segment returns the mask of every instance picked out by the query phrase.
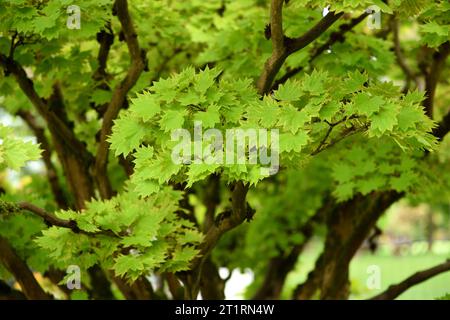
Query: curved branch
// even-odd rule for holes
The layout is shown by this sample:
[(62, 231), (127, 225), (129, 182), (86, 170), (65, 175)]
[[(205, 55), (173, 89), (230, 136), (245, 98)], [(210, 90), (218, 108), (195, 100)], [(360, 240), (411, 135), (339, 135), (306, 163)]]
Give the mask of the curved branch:
[(109, 142), (106, 140), (112, 131), (113, 122), (117, 117), (121, 108), (125, 103), (127, 94), (135, 84), (143, 71), (145, 66), (143, 55), (139, 46), (136, 32), (134, 28), (132, 20), (128, 10), (128, 4), (127, 0), (115, 0), (114, 9), (121, 24), (124, 37), (127, 45), (131, 60), (131, 64), (125, 77), (114, 90), (112, 98), (103, 117), (103, 122), (100, 134), (100, 139), (97, 151), (95, 166), (95, 174), (100, 193), (103, 199), (112, 197), (112, 189), (107, 174), (107, 166), (109, 150)]
[[(345, 34), (356, 26), (366, 18), (370, 14), (366, 11), (357, 17), (352, 19), (349, 23), (341, 25), (339, 28), (339, 31), (332, 33), (328, 41), (316, 49), (307, 62), (310, 64), (319, 56), (326, 50), (330, 48), (334, 44), (337, 42), (341, 42), (345, 40)], [(278, 86), (286, 82), (290, 78), (294, 76), (303, 70), (303, 66), (300, 66), (288, 71), (282, 76), (277, 80), (273, 83), (272, 90), (277, 90)]]
[(425, 85), (426, 97), (423, 103), (426, 113), (432, 120), (433, 116), (434, 98), (437, 85), (439, 81), (441, 73), (445, 66), (446, 60), (450, 53), (450, 42), (448, 41), (439, 46), (438, 51), (433, 54), (433, 58), (431, 66), (429, 71), (425, 75)]
[(411, 69), (407, 63), (402, 51), (399, 37), (399, 33), (398, 18), (394, 16), (391, 20), (391, 26), (393, 33), (394, 51), (397, 61), (399, 65), (406, 77), (406, 84), (403, 92), (406, 92), (410, 89), (411, 81), (415, 79), (414, 73)]
[(288, 56), (302, 49), (319, 37), (335, 22), (343, 15), (343, 12), (340, 13), (330, 12), (308, 31), (302, 36), (295, 38), (289, 38), (284, 35), (282, 28), (282, 8), (284, 0), (272, 0), (271, 4), (270, 25), (270, 36), (272, 39), (272, 55), (266, 62), (263, 70), (258, 80), (257, 84), (258, 92), (262, 95), (268, 93), (277, 74)]
[(416, 273), (407, 278), (401, 282), (391, 286), (385, 291), (371, 298), (370, 300), (391, 300), (396, 298), (403, 293), (412, 287), (444, 272), (450, 271), (450, 260), (443, 263), (433, 267)]
[[(237, 182), (233, 188), (231, 197), (232, 209), (229, 211), (224, 212), (218, 215), (216, 219), (206, 234), (203, 242), (200, 248), (200, 253), (203, 258), (207, 256), (214, 247), (222, 235), (226, 232), (238, 226), (246, 220), (250, 220), (252, 215), (252, 210), (247, 204), (246, 197), (249, 187), (241, 182)], [(198, 261), (193, 264), (199, 263), (201, 261)]]
[(23, 92), (28, 98), (29, 100), (35, 107), (39, 113), (46, 121), (49, 125), (49, 129), (53, 130), (55, 135), (57, 135), (62, 138), (73, 153), (78, 155), (80, 158), (84, 159), (89, 156), (86, 154), (84, 145), (76, 137), (71, 129), (53, 112), (49, 108), (45, 101), (39, 96), (34, 87), (34, 83), (28, 76), (23, 67), (11, 58), (0, 53), (0, 64), (4, 69), (7, 74), (13, 74), (19, 86)]
[(90, 232), (83, 230), (79, 228), (76, 221), (72, 220), (67, 220), (61, 219), (41, 208), (33, 204), (26, 202), (12, 203), (1, 201), (0, 204), (0, 213), (7, 213), (7, 214), (19, 212), (25, 210), (38, 216), (44, 220), (46, 224), (50, 226), (54, 226), (71, 229), (75, 233), (83, 234), (91, 236), (102, 235), (116, 237), (118, 236), (109, 230), (103, 230), (95, 232)]
[(313, 27), (309, 31), (303, 35), (299, 37), (292, 39), (287, 39), (287, 50), (289, 54), (293, 53), (304, 48), (320, 36), (332, 25), (343, 15), (343, 12), (338, 13), (330, 12), (325, 16)]
[(9, 243), (6, 239), (0, 236), (0, 261), (13, 276), (20, 285), (22, 290), (24, 294), (27, 299), (38, 300), (46, 300), (50, 299), (50, 296), (46, 294), (35, 278), (33, 274), (25, 263), (17, 254), (14, 249)]
[(23, 110), (19, 110), (17, 115), (20, 116), (32, 131), (41, 147), (43, 149), (42, 156), (46, 169), (47, 173), (47, 177), (55, 200), (58, 205), (61, 209), (65, 209), (69, 208), (68, 201), (58, 179), (57, 171), (51, 159), (51, 154), (52, 150), (49, 142), (45, 135), (45, 129), (38, 124), (36, 119), (31, 112)]

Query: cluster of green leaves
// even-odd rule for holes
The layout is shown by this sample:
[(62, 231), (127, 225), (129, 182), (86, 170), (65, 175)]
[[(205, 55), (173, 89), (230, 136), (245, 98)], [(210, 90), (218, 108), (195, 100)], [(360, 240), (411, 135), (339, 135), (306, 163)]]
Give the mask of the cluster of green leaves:
[(17, 170), (24, 166), (27, 161), (39, 159), (41, 151), (38, 146), (34, 143), (30, 141), (25, 141), (21, 138), (14, 135), (12, 128), (0, 125), (0, 170), (8, 168), (12, 169)]
[[(235, 128), (244, 129), (277, 129), (279, 133), (279, 146), (274, 145), (274, 141), (258, 145), (258, 149), (275, 147), (284, 167), (296, 167), (313, 154), (319, 151), (331, 141), (320, 144), (321, 139), (332, 126), (337, 128), (330, 138), (339, 139), (351, 133), (366, 132), (369, 138), (390, 137), (404, 149), (432, 149), (435, 142), (430, 132), (434, 123), (426, 117), (420, 105), (423, 96), (413, 93), (399, 98), (398, 88), (388, 83), (376, 83), (368, 85), (368, 75), (357, 72), (352, 73), (343, 78), (332, 77), (326, 72), (316, 71), (297, 80), (289, 81), (278, 88), (272, 96), (266, 96), (261, 100), (248, 80), (231, 81), (227, 80), (215, 81), (220, 73), (217, 69), (208, 69), (196, 74), (193, 69), (187, 69), (181, 73), (155, 83), (148, 91), (138, 96), (115, 123), (110, 141), (112, 149), (119, 155), (134, 155), (136, 167), (131, 181), (139, 195), (146, 196), (158, 191), (162, 183), (186, 181), (189, 186), (213, 173), (220, 173), (228, 182), (239, 180), (254, 184), (268, 175), (260, 170), (261, 164), (239, 163), (209, 163), (206, 158), (188, 159), (183, 163), (175, 163), (172, 158), (173, 148), (180, 142), (172, 140), (171, 133), (183, 127), (193, 134), (195, 121), (200, 121), (204, 128), (214, 128), (220, 130), (226, 138), (225, 130)], [(207, 149), (212, 141), (199, 141)]]
[(181, 218), (176, 214), (179, 210), (178, 202), (181, 198), (181, 193), (167, 188), (160, 193), (143, 199), (138, 197), (133, 193), (123, 193), (108, 201), (93, 201), (87, 204), (87, 208), (80, 213), (72, 211), (60, 211), (56, 213), (59, 218), (76, 221), (77, 227), (86, 233), (74, 233), (70, 228), (52, 227), (43, 231), (41, 236), (36, 239), (36, 243), (48, 254), (54, 265), (63, 269), (72, 264), (79, 265), (84, 271), (98, 262), (107, 269), (113, 270), (117, 276), (125, 276), (132, 281), (140, 276), (156, 270), (161, 271), (175, 272), (189, 269), (190, 262), (198, 253), (197, 245), (202, 241), (202, 235), (198, 232), (193, 223)]
[[(365, 9), (371, 6), (375, 5), (379, 7), (381, 12), (392, 13), (392, 8), (382, 0), (351, 0), (339, 1), (317, 0), (302, 0), (294, 2), (300, 7), (321, 8), (329, 7), (331, 11), (332, 10), (337, 12), (358, 10)], [(393, 2), (398, 3), (399, 0)]]
[(427, 7), (422, 13), (419, 18), (422, 23), (420, 26), (420, 32), (422, 36), (422, 42), (431, 48), (435, 48), (448, 40), (450, 35), (450, 17), (448, 13), (450, 9), (450, 2), (443, 0), (434, 3), (430, 3)]
[[(69, 0), (36, 1), (30, 0), (4, 0), (0, 5), (0, 18), (2, 22), (1, 32), (15, 30), (19, 33), (26, 36), (37, 36), (49, 40), (70, 36), (81, 37), (91, 36), (97, 32), (111, 15), (109, 11), (114, 0), (103, 0), (99, 1), (89, 0), (81, 2), (76, 4), (80, 9), (83, 18), (82, 27), (74, 34), (66, 26), (69, 15), (67, 8), (75, 3)], [(101, 19), (97, 18), (104, 17)]]
[(418, 151), (415, 156), (411, 153), (402, 151), (395, 143), (386, 139), (376, 139), (369, 143), (356, 140), (352, 140), (353, 145), (348, 147), (346, 153), (340, 153), (340, 157), (335, 158), (332, 167), (332, 177), (337, 184), (334, 193), (335, 197), (340, 201), (344, 201), (350, 199), (357, 193), (365, 195), (374, 191), (391, 190), (395, 190), (399, 192), (405, 192), (412, 191), (423, 183), (423, 176), (418, 160), (422, 154)]
[[(203, 45), (201, 52), (196, 59), (196, 64), (201, 66), (209, 63), (214, 62), (216, 66), (224, 71), (224, 77), (234, 77), (238, 75), (242, 77), (256, 78), (260, 71), (260, 67), (271, 53), (270, 43), (264, 37), (264, 28), (267, 22), (267, 13), (268, 7), (266, 2), (264, 5), (258, 5), (258, 1), (254, 0), (247, 0), (243, 1), (224, 1), (225, 10), (221, 15), (216, 15), (210, 23), (205, 23), (198, 25), (187, 25), (192, 41)], [(256, 30), (260, 31), (255, 33)]]
[[(198, 157), (202, 159), (186, 159), (186, 166), (182, 163), (175, 163), (172, 159), (173, 148), (180, 142), (171, 138), (172, 131), (185, 128), (193, 135), (195, 121), (201, 122), (203, 129), (214, 128), (220, 130), (226, 137), (225, 130), (237, 128), (245, 129), (254, 127), (246, 127), (242, 121), (245, 111), (251, 105), (262, 103), (252, 85), (250, 80), (222, 81), (215, 83), (220, 71), (216, 69), (207, 69), (196, 74), (193, 68), (189, 68), (184, 71), (169, 78), (155, 82), (150, 89), (133, 100), (129, 110), (123, 113), (115, 123), (110, 141), (111, 147), (117, 155), (127, 155), (132, 153), (135, 159), (135, 172), (131, 180), (138, 193), (143, 196), (151, 194), (158, 191), (161, 185), (170, 181), (177, 182), (186, 181), (188, 186), (207, 177), (209, 174), (221, 172), (224, 178), (228, 181), (242, 180), (255, 183), (261, 178), (259, 165), (214, 163), (208, 164), (208, 159), (203, 159), (203, 153)], [(211, 144), (203, 139), (200, 142), (205, 149)]]

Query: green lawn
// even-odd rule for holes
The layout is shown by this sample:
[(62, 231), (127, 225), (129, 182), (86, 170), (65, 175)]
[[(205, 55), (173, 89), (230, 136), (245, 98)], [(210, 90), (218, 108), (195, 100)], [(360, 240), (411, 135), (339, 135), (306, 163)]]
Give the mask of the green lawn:
[[(413, 255), (410, 253), (400, 256), (396, 256), (386, 253), (378, 253), (374, 255), (364, 253), (356, 256), (352, 262), (350, 270), (352, 287), (352, 292), (351, 299), (364, 299), (372, 296), (384, 290), (390, 285), (401, 281), (415, 272), (428, 268), (443, 262), (450, 257), (449, 253), (422, 253)], [(433, 299), (443, 296), (450, 291), (450, 272), (446, 272), (414, 287), (402, 294), (398, 299)], [(289, 275), (283, 297), (288, 299), (292, 290), (297, 284), (305, 279), (307, 274), (313, 265), (319, 249), (309, 250), (301, 257), (295, 270)], [(366, 283), (369, 277), (368, 268), (374, 265), (380, 268), (380, 280), (381, 289), (368, 289)]]

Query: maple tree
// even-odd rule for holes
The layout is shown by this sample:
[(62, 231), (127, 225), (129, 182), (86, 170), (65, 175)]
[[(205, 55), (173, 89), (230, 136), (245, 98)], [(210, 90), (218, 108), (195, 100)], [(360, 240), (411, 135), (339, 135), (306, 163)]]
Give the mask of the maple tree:
[[(0, 295), (9, 298), (48, 299), (54, 296), (35, 279), (38, 273), (49, 280), (66, 298), (117, 299), (196, 299), (200, 293), (204, 299), (223, 299), (226, 280), (220, 277), (219, 268), (250, 268), (256, 276), (248, 295), (258, 299), (278, 299), (288, 276), (309, 240), (324, 228), (324, 248), (308, 278), (293, 291), (294, 299), (347, 299), (349, 295), (349, 264), (384, 212), (400, 199), (437, 204), (448, 202), (448, 142), (445, 138), (450, 128), (450, 101), (448, 57), (450, 53), (450, 5), (448, 1), (400, 0), (329, 1), (317, 0), (275, 0), (145, 1), (107, 0), (67, 1), (4, 0), (0, 4), (0, 104), (5, 113), (21, 118), (28, 130), (0, 126), (0, 169), (20, 171), (29, 160), (42, 160), (46, 174), (21, 172), (32, 179), (19, 188), (3, 177), (0, 204)], [(232, 161), (208, 162), (215, 153), (173, 161), (174, 129), (195, 133), (197, 123), (220, 132), (251, 129), (272, 131), (271, 138), (256, 147), (259, 154), (276, 147), (279, 164), (273, 173), (260, 163)], [(450, 269), (449, 261), (414, 275), (373, 299), (393, 299), (414, 285)], [(72, 264), (81, 268), (82, 289), (73, 292), (64, 285), (69, 275), (64, 271)], [(69, 4), (80, 6), (80, 29), (66, 28)], [(379, 29), (368, 27), (365, 21), (373, 18), (367, 8), (374, 5), (379, 8), (382, 21)], [(10, 278), (20, 283), (21, 292), (9, 287)], [(22, 138), (27, 135), (34, 135), (35, 143)], [(207, 148), (208, 142), (200, 141), (200, 148)], [(251, 149), (251, 138), (243, 147)], [(275, 131), (280, 143), (274, 144)]]

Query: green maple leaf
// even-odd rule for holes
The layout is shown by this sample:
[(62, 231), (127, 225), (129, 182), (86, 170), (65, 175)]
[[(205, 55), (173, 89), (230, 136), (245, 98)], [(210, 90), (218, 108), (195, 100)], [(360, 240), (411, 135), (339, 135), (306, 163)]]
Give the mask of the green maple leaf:
[(333, 170), (332, 174), (333, 178), (341, 183), (347, 182), (353, 179), (355, 175), (355, 168), (347, 164), (341, 163), (340, 163), (333, 166)]
[(221, 70), (217, 69), (209, 69), (207, 66), (204, 70), (200, 72), (195, 76), (194, 89), (203, 94), (204, 93), (214, 84), (215, 80), (217, 77), (221, 72)]
[(214, 128), (214, 126), (218, 123), (220, 123), (220, 113), (219, 111), (220, 107), (216, 105), (210, 105), (205, 112), (197, 112), (194, 117), (195, 121), (201, 121), (202, 123), (203, 128)]
[(110, 91), (98, 89), (93, 92), (91, 99), (96, 105), (101, 105), (107, 103), (111, 100), (112, 96), (112, 92)]
[(364, 88), (364, 84), (368, 81), (368, 75), (365, 73), (361, 73), (358, 71), (356, 71), (352, 73), (349, 73), (348, 77), (349, 78), (344, 81), (344, 86), (347, 92), (355, 92), (360, 90)]
[(366, 179), (364, 179), (358, 182), (359, 191), (364, 195), (365, 195), (384, 186), (386, 182), (385, 178), (381, 176), (373, 176), (375, 177), (370, 177)]
[(406, 106), (401, 109), (397, 117), (399, 129), (405, 131), (410, 128), (415, 128), (417, 123), (421, 123), (423, 120), (424, 116), (423, 112), (419, 107), (411, 106)]
[(399, 192), (404, 192), (408, 191), (411, 187), (417, 180), (417, 176), (414, 172), (410, 171), (405, 171), (398, 177), (391, 177), (390, 180), (390, 184), (393, 189)]
[(431, 33), (435, 34), (439, 36), (443, 36), (445, 37), (449, 35), (449, 27), (444, 25), (439, 25), (437, 22), (433, 21), (432, 21), (425, 24), (420, 27), (421, 32), (426, 33)]
[(333, 118), (341, 108), (341, 104), (337, 101), (331, 101), (322, 107), (319, 112), (319, 115), (321, 119), (331, 122)]
[(339, 202), (341, 202), (350, 199), (353, 195), (355, 186), (353, 182), (346, 182), (348, 183), (339, 184), (336, 188), (333, 193), (336, 197)]
[(378, 96), (371, 96), (366, 93), (358, 93), (353, 100), (354, 104), (354, 107), (358, 114), (365, 115), (370, 117), (373, 114), (379, 111), (380, 109), (385, 103), (384, 99)]
[(314, 70), (310, 75), (306, 75), (303, 80), (302, 83), (302, 89), (311, 93), (311, 94), (320, 95), (325, 91), (324, 85), (327, 78), (327, 73)]
[(160, 186), (156, 180), (142, 179), (135, 182), (134, 189), (137, 194), (142, 197), (146, 197), (156, 193), (160, 190)]
[(308, 134), (304, 131), (301, 131), (296, 134), (295, 135), (290, 133), (283, 133), (279, 135), (279, 146), (280, 152), (292, 152), (290, 151), (300, 152), (304, 146), (308, 145), (309, 138)]
[(144, 269), (144, 265), (139, 256), (127, 255), (121, 255), (115, 259), (114, 269), (117, 276), (123, 276), (131, 272), (132, 271), (136, 271), (140, 272)]
[(132, 99), (132, 105), (131, 110), (135, 112), (137, 116), (141, 118), (143, 121), (147, 121), (151, 119), (161, 111), (160, 104), (152, 94), (148, 93), (143, 94), (139, 94), (136, 99)]
[(198, 181), (202, 180), (211, 174), (215, 172), (215, 170), (221, 165), (217, 164), (203, 164), (205, 163), (198, 164), (194, 163), (189, 166), (188, 177), (188, 182), (187, 187), (193, 186), (191, 185), (197, 181)]
[(111, 144), (111, 148), (115, 151), (115, 155), (118, 156), (122, 154), (126, 156), (136, 148), (140, 145), (144, 138), (146, 133), (146, 127), (138, 121), (135, 120), (128, 116), (125, 116), (115, 120), (113, 128), (113, 133), (108, 140)]
[(169, 132), (173, 130), (182, 128), (184, 123), (184, 117), (186, 112), (185, 111), (181, 111), (169, 110), (164, 113), (159, 122), (164, 132)]
[(297, 100), (301, 97), (302, 93), (301, 88), (298, 82), (289, 80), (285, 83), (281, 85), (280, 85), (278, 89), (274, 92), (274, 97), (279, 100), (286, 101), (293, 101)]
[(397, 117), (398, 110), (397, 110), (395, 105), (389, 104), (384, 107), (378, 112), (372, 115), (370, 119), (371, 121), (369, 132), (374, 135), (377, 136), (386, 132), (387, 131), (391, 131), (398, 122)]
[(298, 110), (291, 105), (287, 105), (279, 109), (278, 116), (279, 117), (278, 124), (287, 130), (294, 134), (296, 134), (300, 128), (304, 126), (306, 122), (310, 120), (310, 117), (304, 112)]

